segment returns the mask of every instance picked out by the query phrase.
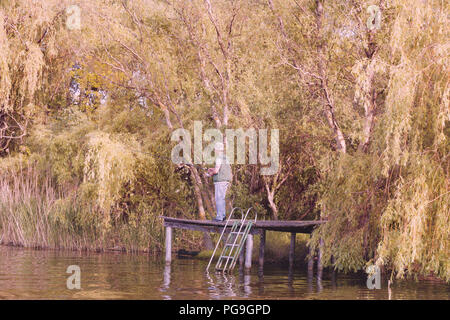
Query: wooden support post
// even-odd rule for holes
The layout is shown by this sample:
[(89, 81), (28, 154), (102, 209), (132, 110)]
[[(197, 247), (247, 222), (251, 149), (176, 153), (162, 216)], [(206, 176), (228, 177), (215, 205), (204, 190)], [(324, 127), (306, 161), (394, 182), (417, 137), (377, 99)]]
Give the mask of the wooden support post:
[(245, 256), (244, 257), (245, 253), (245, 246), (243, 246), (239, 255), (239, 268), (242, 268), (244, 266)]
[(293, 266), (294, 264), (294, 255), (295, 249), (296, 233), (292, 232), (291, 235), (290, 247), (289, 252), (289, 266), (290, 270)]
[(332, 275), (334, 276), (336, 272), (335, 265), (336, 263), (335, 258), (332, 254), (331, 259), (332, 271)]
[(323, 241), (321, 238), (319, 241), (318, 257), (317, 268), (317, 277), (321, 279), (322, 278), (323, 264), (322, 258), (323, 252)]
[(165, 246), (165, 259), (166, 263), (170, 263), (171, 262), (172, 244), (172, 227), (166, 227), (166, 231)]
[(246, 269), (250, 269), (251, 268), (252, 260), (253, 240), (253, 236), (252, 234), (248, 234), (246, 242), (246, 246), (245, 263), (245, 267)]
[(308, 275), (311, 275), (312, 277), (314, 265), (314, 255), (312, 251), (311, 252), (311, 248), (307, 249), (309, 250), (308, 254), (310, 257), (308, 259)]
[(205, 250), (213, 250), (214, 248), (214, 247), (210, 234), (207, 232), (206, 231), (203, 235), (203, 241)]
[(336, 288), (336, 277), (335, 262), (335, 258), (332, 254), (331, 259), (332, 269), (331, 276), (331, 280), (332, 288)]
[(264, 264), (264, 257), (265, 247), (266, 231), (264, 230), (263, 229), (260, 235), (259, 254), (259, 269), (262, 270), (263, 270)]

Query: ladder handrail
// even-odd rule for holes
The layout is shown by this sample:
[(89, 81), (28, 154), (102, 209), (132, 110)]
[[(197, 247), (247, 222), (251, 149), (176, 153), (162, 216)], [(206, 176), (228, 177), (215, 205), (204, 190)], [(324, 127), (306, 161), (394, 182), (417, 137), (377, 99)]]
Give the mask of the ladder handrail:
[[(235, 210), (238, 209), (241, 211), (241, 218), (243, 214), (243, 210), (242, 209), (238, 207), (234, 207), (231, 212), (222, 231), (222, 232), (218, 241), (218, 244), (219, 244), (222, 239), (224, 233), (227, 228), (229, 222)], [(216, 246), (211, 257), (207, 267), (206, 270), (208, 272), (210, 265), (214, 257), (216, 251), (218, 247), (219, 246), (217, 244)]]
[[(245, 244), (244, 242), (241, 242), (239, 247), (237, 250), (236, 254), (237, 254), (232, 260), (230, 267), (230, 269), (231, 271), (234, 267), (237, 261), (237, 256), (238, 254), (239, 255), (242, 249)], [(247, 224), (245, 231), (244, 229), (245, 236), (247, 236), (252, 226), (252, 224), (250, 220)], [(245, 217), (246, 218), (249, 213), (252, 209), (255, 211), (257, 211), (252, 207), (250, 207), (247, 211)], [(254, 222), (255, 224), (257, 220), (257, 212), (256, 212)], [(241, 241), (243, 240), (242, 238)], [(225, 271), (225, 268), (224, 269)]]
[[(242, 218), (241, 219), (240, 227), (238, 233), (235, 238), (233, 244), (233, 245), (230, 250), (230, 257), (236, 244), (237, 240), (239, 237), (246, 220), (249, 212), (252, 207), (249, 209), (248, 209), (244, 217)], [(225, 265), (223, 269), (223, 272), (225, 272), (230, 259), (228, 257), (225, 264)], [(240, 241), (242, 241), (244, 239), (241, 237)], [(242, 245), (242, 242), (239, 244)]]
[(256, 224), (257, 218), (257, 213), (256, 209), (255, 209), (252, 207), (250, 207), (247, 211), (246, 216), (247, 216), (249, 212), (253, 209), (255, 212), (255, 217), (254, 221)]
[[(247, 218), (252, 209), (256, 211), (253, 207), (250, 207), (245, 213), (240, 207), (234, 207), (227, 219), (211, 257), (206, 269), (207, 274), (216, 252), (222, 240), (226, 230), (229, 224), (230, 220), (234, 220), (233, 225), (227, 238), (226, 239), (224, 246), (216, 264), (216, 271), (221, 270), (223, 274), (227, 271), (231, 271), (235, 266), (238, 256), (241, 252), (250, 231), (253, 225), (257, 220), (257, 212), (255, 212), (255, 216), (254, 221), (248, 221)], [(236, 210), (240, 210), (241, 215), (240, 219), (231, 219)], [(224, 259), (226, 260), (223, 269), (221, 266)], [(233, 240), (233, 233), (235, 237)]]
[[(223, 261), (222, 261), (224, 256), (227, 251), (228, 248), (230, 248), (229, 253), (227, 254), (231, 254), (233, 248), (228, 247), (228, 242), (231, 237), (232, 239), (232, 234), (237, 231), (236, 230), (239, 225), (239, 221), (235, 220), (230, 230), (230, 232), (226, 238), (224, 242), (224, 245), (222, 251), (216, 264), (216, 270), (220, 267)], [(218, 247), (220, 244), (220, 242), (217, 242), (216, 246)]]

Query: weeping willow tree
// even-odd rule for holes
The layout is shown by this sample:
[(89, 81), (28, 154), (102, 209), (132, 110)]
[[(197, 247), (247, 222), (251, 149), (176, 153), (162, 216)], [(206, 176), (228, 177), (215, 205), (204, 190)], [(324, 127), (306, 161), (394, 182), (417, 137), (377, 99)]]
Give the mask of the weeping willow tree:
[(450, 229), (449, 140), (449, 126), (448, 31), (445, 27), (446, 7), (441, 1), (416, 1), (412, 6), (410, 1), (394, 1), (387, 8), (395, 11), (389, 31), (389, 44), (384, 48), (389, 54), (382, 60), (378, 61), (387, 72), (388, 81), (382, 110), (378, 111), (371, 144), (366, 152), (351, 152), (338, 158), (325, 181), (326, 191), (320, 201), (323, 216), (330, 221), (314, 233), (312, 245), (317, 248), (321, 237), (324, 241), (325, 259), (335, 258), (335, 268), (360, 270), (367, 264), (374, 263), (388, 268), (399, 277), (432, 273), (447, 280), (450, 280), (449, 249)]
[(449, 156), (450, 148), (448, 131), (450, 122), (448, 64), (448, 31), (445, 27), (447, 12), (444, 3), (436, 1), (420, 2), (413, 9), (407, 1), (398, 3), (402, 9), (393, 27), (391, 45), (395, 67), (391, 70), (390, 90), (386, 100), (385, 141), (382, 173), (387, 177), (398, 169), (397, 178), (393, 186), (395, 190), (381, 218), (382, 237), (377, 251), (379, 256), (377, 262), (391, 265), (400, 277), (404, 272), (414, 274), (418, 272), (424, 274), (433, 272), (448, 280), (450, 279), (450, 249), (449, 245), (450, 233), (450, 193)]
[(45, 57), (39, 46), (39, 42), (43, 35), (38, 35), (42, 29), (42, 25), (50, 21), (43, 19), (39, 19), (35, 16), (27, 16), (19, 14), (14, 18), (25, 20), (27, 34), (22, 34), (16, 25), (17, 21), (11, 21), (11, 17), (7, 19), (2, 9), (0, 12), (0, 45), (1, 55), (0, 70), (1, 74), (0, 85), (0, 150), (3, 152), (8, 152), (11, 142), (22, 139), (26, 134), (29, 121), (35, 111), (35, 95), (42, 77), (43, 71), (45, 65), (44, 61)]
[(0, 152), (3, 156), (15, 150), (22, 145), (31, 125), (44, 122), (49, 111), (56, 108), (61, 103), (55, 99), (64, 95), (67, 89), (64, 85), (67, 81), (68, 77), (67, 69), (76, 55), (76, 37), (69, 33), (64, 23), (66, 19), (65, 10), (69, 1), (36, 1), (1, 1), (0, 6), (0, 109)]

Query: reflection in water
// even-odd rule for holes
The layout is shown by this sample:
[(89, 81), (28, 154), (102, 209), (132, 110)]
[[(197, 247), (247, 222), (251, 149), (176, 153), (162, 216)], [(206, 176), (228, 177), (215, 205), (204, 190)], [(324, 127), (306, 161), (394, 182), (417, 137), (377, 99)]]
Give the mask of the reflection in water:
[[(0, 246), (0, 299), (245, 299), (390, 299), (449, 299), (449, 285), (435, 281), (398, 281), (390, 284), (389, 291), (387, 279), (382, 282), (382, 290), (367, 290), (365, 275), (350, 275), (340, 274), (336, 277), (328, 270), (324, 270), (321, 280), (312, 273), (306, 273), (307, 267), (296, 266), (290, 270), (284, 266), (265, 265), (264, 273), (259, 272), (256, 265), (250, 272), (236, 269), (233, 273), (224, 275), (219, 273), (205, 274), (207, 261), (192, 259), (175, 259), (170, 266), (162, 262), (163, 257), (154, 257), (144, 254), (98, 253), (33, 250)], [(79, 265), (81, 270), (81, 290), (68, 290), (66, 284), (68, 275), (66, 271), (69, 265)]]
[(241, 269), (239, 269), (238, 277), (239, 281), (236, 285), (236, 277), (232, 274), (228, 274), (219, 272), (215, 273), (206, 273), (206, 277), (208, 280), (210, 293), (212, 298), (219, 299), (237, 297), (246, 298), (250, 297), (252, 293), (251, 282), (251, 274), (245, 272)]
[(391, 284), (391, 280), (388, 280), (388, 300), (392, 300), (392, 295)]
[[(161, 288), (160, 289), (161, 292), (167, 292), (170, 287), (171, 273), (171, 264), (166, 263), (164, 268), (163, 277), (163, 284)], [(163, 295), (163, 298), (166, 300), (170, 300), (171, 298), (171, 297), (167, 295)]]
[(264, 274), (262, 269), (259, 269), (258, 272), (258, 285), (257, 283), (258, 289), (258, 294), (261, 296), (265, 295), (264, 294)]
[(323, 288), (322, 282), (322, 278), (318, 276), (317, 279), (317, 291), (318, 293), (322, 292)]
[(246, 273), (248, 274), (244, 274), (244, 278), (243, 287), (245, 295), (245, 297), (247, 297), (251, 296), (252, 292), (251, 285), (251, 278), (250, 273)]
[(313, 279), (313, 270), (312, 268), (308, 268), (307, 273), (307, 283), (308, 293), (312, 293), (313, 291), (313, 283), (312, 285)]
[[(238, 296), (242, 298), (247, 298), (251, 296), (252, 292), (251, 279), (251, 274), (247, 271), (242, 268), (238, 268), (238, 277), (239, 281), (237, 286), (236, 281), (236, 277), (232, 274), (220, 273), (222, 272), (211, 273), (207, 272), (206, 277), (208, 280), (209, 285), (209, 289), (211, 293), (211, 297), (217, 299), (230, 298)], [(258, 276), (258, 286), (260, 294), (263, 292), (263, 284), (260, 282), (263, 281), (263, 277)]]
[(333, 269), (331, 272), (330, 278), (332, 287), (332, 289), (334, 289), (335, 291), (336, 287), (336, 282), (337, 284), (336, 277), (336, 271)]
[(292, 294), (294, 293), (293, 282), (294, 275), (293, 274), (294, 272), (293, 267), (291, 264), (288, 271), (288, 288), (290, 293)]
[(207, 271), (206, 276), (207, 280), (208, 279), (210, 294), (211, 297), (217, 299), (222, 299), (228, 297), (233, 297), (237, 296), (235, 289), (235, 279), (234, 275), (229, 275), (219, 272), (211, 274)]

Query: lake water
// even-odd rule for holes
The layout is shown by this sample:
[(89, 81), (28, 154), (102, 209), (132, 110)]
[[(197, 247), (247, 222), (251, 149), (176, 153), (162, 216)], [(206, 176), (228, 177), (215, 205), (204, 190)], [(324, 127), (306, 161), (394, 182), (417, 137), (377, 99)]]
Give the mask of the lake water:
[[(296, 266), (294, 272), (289, 272), (287, 266), (265, 266), (264, 273), (258, 273), (258, 269), (255, 265), (249, 273), (244, 273), (236, 268), (232, 275), (205, 274), (206, 261), (193, 259), (175, 259), (170, 266), (166, 266), (162, 257), (153, 257), (143, 254), (69, 252), (65, 251), (37, 250), (0, 246), (0, 299), (390, 299), (449, 299), (450, 285), (436, 281), (396, 281), (392, 286), (389, 294), (386, 280), (382, 279), (380, 290), (367, 290), (365, 275), (337, 274), (334, 278), (330, 272), (324, 271), (323, 278), (319, 281), (314, 277), (308, 277), (305, 267)], [(67, 289), (67, 279), (72, 275), (65, 272), (70, 265), (79, 265), (81, 276), (81, 289)]]

